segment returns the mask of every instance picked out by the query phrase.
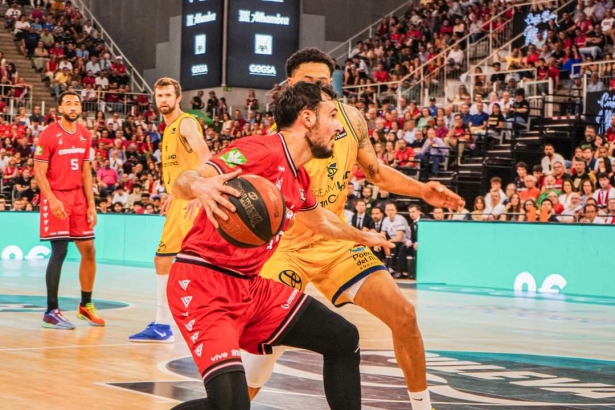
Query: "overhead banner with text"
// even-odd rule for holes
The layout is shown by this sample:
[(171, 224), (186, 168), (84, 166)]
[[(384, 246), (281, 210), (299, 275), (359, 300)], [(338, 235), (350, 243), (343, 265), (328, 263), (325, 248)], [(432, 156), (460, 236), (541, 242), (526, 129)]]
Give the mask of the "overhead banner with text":
[(285, 69), (285, 63), (289, 56), (297, 50), (299, 45), (299, 28), (300, 2), (295, 0), (230, 0), (228, 18), (228, 50), (227, 85), (237, 87), (269, 89), (276, 83), (280, 83), (286, 78)]
[(183, 0), (181, 55), (181, 79), (182, 87), (187, 90), (209, 87), (215, 87), (220, 85), (222, 80), (222, 66), (223, 8), (224, 0), (210, 0), (206, 1), (200, 0)]
[(516, 37), (523, 34), (512, 43), (513, 47), (518, 48), (526, 47), (530, 44), (536, 44), (536, 39), (539, 32), (543, 32), (543, 38), (545, 42), (547, 38), (546, 33), (549, 21), (554, 20), (557, 22), (558, 16), (556, 12), (549, 10), (545, 10), (541, 11), (533, 11), (516, 13), (513, 18), (513, 36)]
[(590, 92), (586, 93), (586, 109), (585, 114), (589, 121), (595, 121), (599, 133), (604, 133), (610, 126), (611, 122), (611, 118), (615, 112), (615, 91), (602, 91), (598, 92)]

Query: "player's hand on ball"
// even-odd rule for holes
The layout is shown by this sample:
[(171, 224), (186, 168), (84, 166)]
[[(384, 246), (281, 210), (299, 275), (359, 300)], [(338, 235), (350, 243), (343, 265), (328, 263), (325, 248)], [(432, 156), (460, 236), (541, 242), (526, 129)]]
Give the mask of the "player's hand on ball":
[(240, 195), (239, 191), (227, 185), (226, 182), (235, 178), (241, 174), (241, 169), (231, 173), (208, 178), (201, 178), (197, 179), (192, 187), (193, 193), (203, 206), (206, 212), (208, 218), (217, 230), (219, 225), (213, 215), (225, 221), (228, 219), (227, 214), (219, 207), (223, 207), (230, 212), (236, 212), (235, 208), (225, 196), (228, 195), (239, 197)]
[(90, 228), (92, 228), (92, 229), (96, 226), (97, 222), (97, 215), (95, 206), (89, 206), (87, 210), (87, 216)]
[(439, 183), (434, 181), (426, 182), (422, 187), (422, 191), (421, 193), (422, 199), (432, 206), (437, 207), (456, 209), (463, 207), (464, 201), (460, 196)]
[(369, 247), (378, 247), (387, 248), (391, 249), (395, 247), (395, 245), (384, 238), (380, 234), (371, 232), (364, 232), (364, 238), (360, 243)]
[(66, 213), (63, 205), (61, 201), (56, 198), (54, 198), (49, 200), (49, 203), (50, 209), (53, 215), (57, 218), (61, 220), (63, 220), (67, 218), (67, 214)]

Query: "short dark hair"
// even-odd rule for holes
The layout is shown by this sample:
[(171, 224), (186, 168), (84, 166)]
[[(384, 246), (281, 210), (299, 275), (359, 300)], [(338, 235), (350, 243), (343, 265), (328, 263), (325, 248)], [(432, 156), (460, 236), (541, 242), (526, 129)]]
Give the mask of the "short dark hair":
[(527, 172), (528, 170), (528, 165), (524, 162), (518, 162), (515, 167), (515, 169), (522, 168), (526, 170)]
[(542, 174), (542, 166), (540, 165), (534, 165), (532, 169), (533, 172), (541, 172)]
[(491, 178), (490, 183), (498, 183), (502, 184), (502, 179), (499, 177), (496, 176)]
[(328, 66), (331, 76), (335, 69), (335, 65), (332, 59), (327, 54), (315, 47), (307, 47), (296, 52), (288, 58), (285, 68), (287, 77), (291, 77), (300, 65), (308, 63), (320, 63)]
[(585, 205), (584, 209), (584, 213), (586, 213), (588, 208), (591, 207), (597, 212), (597, 208), (598, 209), (596, 205), (592, 203), (593, 204), (589, 204)]
[(604, 172), (601, 172), (597, 174), (597, 178), (595, 179), (599, 180), (604, 178), (605, 179), (609, 179), (609, 175), (608, 174)]
[(76, 96), (81, 103), (82, 101), (82, 99), (80, 94), (76, 92), (72, 91), (66, 91), (62, 93), (61, 93), (58, 100), (58, 106), (61, 106), (65, 97), (72, 95), (72, 96)]
[(336, 94), (330, 86), (318, 83), (315, 84), (301, 81), (294, 85), (286, 87), (282, 92), (276, 104), (275, 117), (278, 129), (283, 129), (292, 125), (297, 119), (301, 111), (306, 109), (311, 110), (315, 110), (322, 101), (322, 93), (324, 93), (332, 99), (336, 99)]
[(553, 144), (551, 143), (547, 143), (543, 146), (546, 148), (546, 147), (550, 147), (554, 148)]

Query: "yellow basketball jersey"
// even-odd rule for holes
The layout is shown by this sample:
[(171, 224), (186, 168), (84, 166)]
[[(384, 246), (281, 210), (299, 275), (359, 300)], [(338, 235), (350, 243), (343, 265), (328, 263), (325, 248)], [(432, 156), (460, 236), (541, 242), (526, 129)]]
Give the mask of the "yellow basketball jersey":
[(201, 126), (192, 115), (183, 112), (176, 120), (166, 126), (163, 134), (161, 155), (163, 167), (162, 169), (165, 186), (169, 194), (171, 190), (171, 187), (180, 174), (186, 170), (195, 169), (199, 166), (199, 160), (198, 155), (189, 144), (185, 137), (180, 134), (180, 124), (182, 120), (188, 119), (197, 123), (202, 134)]
[[(337, 118), (344, 129), (336, 138), (332, 156), (327, 159), (313, 159), (307, 163), (305, 167), (311, 179), (311, 189), (321, 206), (333, 212), (345, 221), (344, 210), (347, 198), (347, 185), (350, 179), (350, 174), (357, 161), (358, 147), (358, 138), (345, 111), (343, 104), (336, 102), (338, 110)], [(295, 219), (294, 225), (283, 235), (278, 249), (285, 251), (300, 249), (322, 238), (310, 230), (303, 224), (299, 220)]]

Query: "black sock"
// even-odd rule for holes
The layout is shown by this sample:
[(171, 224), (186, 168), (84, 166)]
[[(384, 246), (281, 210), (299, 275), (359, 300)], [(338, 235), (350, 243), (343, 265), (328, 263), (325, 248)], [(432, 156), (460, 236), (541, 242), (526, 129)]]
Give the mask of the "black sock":
[(81, 291), (81, 305), (84, 306), (88, 303), (91, 303), (92, 293), (93, 292), (87, 292)]
[(58, 293), (62, 266), (67, 254), (68, 245), (68, 241), (51, 241), (52, 253), (47, 267), (46, 274), (47, 300), (47, 313), (55, 309), (59, 308)]

